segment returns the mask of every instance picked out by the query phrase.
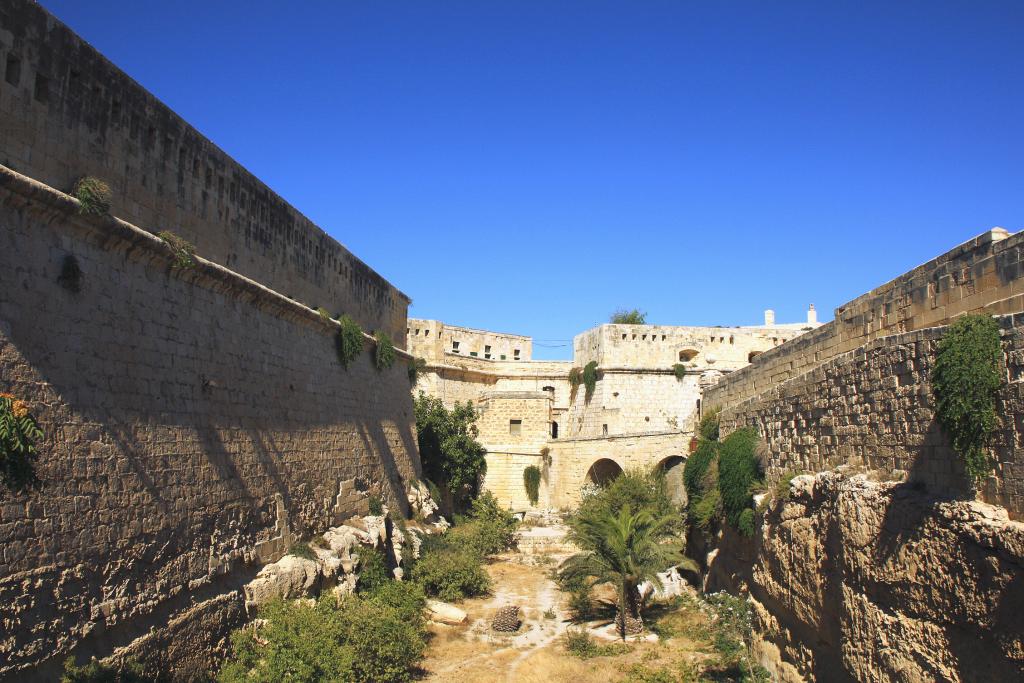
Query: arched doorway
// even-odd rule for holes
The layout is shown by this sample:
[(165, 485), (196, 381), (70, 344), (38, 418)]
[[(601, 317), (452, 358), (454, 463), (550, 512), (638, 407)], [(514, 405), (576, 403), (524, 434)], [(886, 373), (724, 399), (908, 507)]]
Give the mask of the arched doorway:
[(586, 475), (586, 482), (600, 486), (606, 486), (621, 474), (623, 470), (617, 463), (605, 457), (594, 462), (589, 469)]
[(682, 456), (670, 456), (661, 461), (657, 467), (660, 472), (662, 472), (665, 478), (667, 491), (672, 502), (677, 505), (682, 506), (686, 505), (687, 501), (687, 496), (683, 474), (685, 465), (686, 458)]

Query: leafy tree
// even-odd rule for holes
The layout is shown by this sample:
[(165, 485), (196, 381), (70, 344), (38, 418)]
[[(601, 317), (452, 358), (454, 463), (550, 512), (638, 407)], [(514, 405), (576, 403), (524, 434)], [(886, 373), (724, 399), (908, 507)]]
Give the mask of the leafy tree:
[(578, 515), (570, 520), (570, 540), (582, 551), (566, 560), (560, 568), (559, 579), (566, 583), (582, 580), (589, 581), (591, 586), (605, 583), (614, 584), (618, 592), (616, 623), (622, 639), (642, 631), (643, 625), (641, 614), (642, 602), (637, 585), (648, 580), (657, 586), (661, 585), (657, 573), (675, 565), (685, 564), (696, 570), (696, 565), (682, 555), (682, 544), (675, 537), (673, 530), (675, 520), (672, 515), (657, 516), (652, 509), (643, 508), (635, 512), (627, 503), (616, 514), (609, 510), (598, 516)]
[(613, 312), (610, 317), (610, 323), (615, 324), (622, 324), (641, 325), (646, 324), (646, 320), (647, 314), (635, 308), (633, 309), (619, 309)]
[(29, 410), (28, 404), (15, 398), (10, 394), (2, 393), (0, 397), (0, 482), (13, 489), (21, 489), (38, 484), (38, 479), (33, 464), (37, 457), (35, 443), (43, 436), (43, 432)]
[(617, 516), (624, 507), (628, 506), (635, 510), (648, 509), (658, 517), (670, 517), (674, 520), (669, 531), (682, 533), (683, 527), (683, 520), (679, 507), (672, 502), (664, 476), (659, 471), (632, 468), (626, 470), (598, 492), (585, 498), (580, 504), (573, 516), (577, 518), (588, 517), (596, 519), (609, 513)]
[(415, 402), (414, 409), (419, 449), (424, 472), (427, 479), (445, 486), (458, 504), (475, 495), (482, 475), (486, 467), (486, 449), (477, 441), (476, 412), (471, 403), (457, 404), (449, 411), (439, 398), (428, 396), (421, 391)]
[(970, 315), (960, 317), (952, 324), (939, 344), (936, 360), (931, 379), (936, 400), (936, 412), (938, 420), (950, 438), (954, 449), (963, 461), (966, 473), (975, 485), (981, 482), (993, 468), (987, 448), (997, 423), (996, 410), (996, 394), (1002, 382), (1000, 370), (1001, 349), (998, 324), (991, 316)]

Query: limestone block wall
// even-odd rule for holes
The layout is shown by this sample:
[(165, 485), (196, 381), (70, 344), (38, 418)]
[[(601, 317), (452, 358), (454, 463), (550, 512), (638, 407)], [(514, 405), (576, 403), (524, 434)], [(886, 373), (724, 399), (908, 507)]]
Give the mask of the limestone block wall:
[[(959, 462), (935, 418), (930, 374), (934, 365), (936, 348), (947, 327), (935, 327), (873, 340), (860, 349), (839, 356), (802, 375), (779, 384), (739, 404), (727, 406), (720, 417), (724, 432), (746, 425), (755, 426), (766, 440), (770, 476), (786, 470), (821, 471), (846, 463), (923, 483), (930, 492), (941, 494), (961, 493), (964, 485)], [(1002, 418), (992, 446), (997, 465), (994, 473), (985, 483), (981, 494), (986, 501), (1006, 507), (1014, 517), (1024, 514), (1024, 458), (1019, 447), (1024, 435), (1024, 315), (1001, 316), (1006, 381), (1000, 391), (997, 412)]]
[(670, 371), (637, 371), (617, 369), (600, 371), (593, 395), (587, 400), (584, 386), (580, 385), (564, 419), (564, 435), (571, 437), (595, 437), (657, 431), (692, 431), (697, 411), (697, 403), (700, 398), (699, 373), (692, 372), (679, 379)]
[[(546, 392), (516, 392), (492, 391), (483, 394), (478, 404), (478, 418), (479, 440), (490, 449), (534, 452), (538, 452), (550, 438), (551, 400)], [(518, 421), (518, 425), (512, 425), (512, 421)]]
[(674, 364), (683, 362), (701, 369), (711, 367), (724, 371), (742, 368), (750, 362), (751, 354), (759, 354), (776, 347), (817, 326), (817, 323), (757, 327), (709, 327), (605, 324), (579, 334), (574, 339), (574, 362), (581, 367), (594, 360), (602, 368), (627, 367), (635, 369), (670, 369)]
[(777, 348), (757, 356), (750, 366), (730, 374), (706, 392), (704, 405), (732, 406), (769, 389), (774, 385), (808, 371), (835, 356), (849, 352), (877, 338), (941, 325), (964, 313), (1010, 314), (1024, 310), (1024, 270), (1021, 265), (1021, 251), (1024, 244), (1024, 232), (1011, 235), (997, 228), (977, 236), (942, 255), (836, 309), (833, 321)]
[(529, 336), (500, 333), (451, 325), (432, 320), (416, 319), (409, 319), (407, 327), (410, 352), (430, 360), (440, 360), (445, 354), (496, 361), (530, 361), (532, 353), (532, 340)]
[[(231, 271), (202, 259), (191, 269), (173, 268), (170, 250), (149, 233), (112, 218), (88, 219), (78, 215), (75, 201), (0, 168), (0, 388), (27, 400), (45, 432), (36, 469), (41, 486), (25, 492), (0, 489), (0, 680), (51, 680), (68, 653), (83, 659), (147, 638), (161, 647), (147, 652), (170, 674), (207, 671), (210, 654), (244, 615), (238, 588), (266, 562), (279, 558), (297, 535), (320, 531), (355, 511), (346, 480), (399, 501), (404, 482), (420, 473), (404, 352), (394, 368), (380, 373), (372, 366), (370, 347), (346, 372), (335, 359), (333, 323), (324, 323), (315, 312)], [(75, 257), (81, 270), (80, 292), (72, 292), (59, 281), (67, 257)]]
[(542, 470), (542, 478), (538, 493), (537, 508), (550, 508), (550, 489), (543, 475), (548, 471), (544, 457), (539, 453), (528, 453), (509, 451), (489, 451), (486, 456), (487, 470), (483, 484), (484, 488), (492, 493), (503, 507), (517, 511), (530, 509), (534, 507), (530, 502), (525, 489), (523, 475), (525, 469), (530, 466), (536, 466)]
[(312, 307), (322, 306), (333, 314), (348, 312), (367, 330), (384, 329), (403, 347), (409, 298), (308, 219), (35, 2), (28, 0), (9, 0), (0, 5), (0, 62), (5, 76), (0, 82), (0, 163), (62, 191), (69, 191), (78, 178), (87, 174), (103, 178), (114, 189), (113, 214), (153, 232), (169, 229), (197, 246), (199, 254)]
[(551, 465), (546, 481), (550, 507), (570, 509), (576, 507), (580, 499), (580, 490), (586, 482), (589, 469), (599, 460), (611, 460), (623, 470), (637, 468), (648, 469), (671, 460), (674, 464), (688, 455), (689, 435), (674, 432), (668, 432), (612, 436), (605, 438), (570, 438), (554, 440), (547, 443), (550, 450)]

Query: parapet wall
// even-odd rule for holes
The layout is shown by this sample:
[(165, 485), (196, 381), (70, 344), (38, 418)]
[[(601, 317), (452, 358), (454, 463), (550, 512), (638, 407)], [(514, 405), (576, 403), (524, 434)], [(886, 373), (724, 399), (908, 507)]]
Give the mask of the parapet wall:
[[(755, 426), (766, 442), (769, 477), (787, 471), (818, 472), (844, 464), (907, 478), (940, 495), (963, 493), (965, 482), (959, 459), (953, 451), (935, 418), (930, 376), (938, 344), (947, 327), (935, 327), (873, 340), (862, 348), (843, 354), (798, 377), (785, 381), (746, 401), (724, 408), (720, 420), (725, 433), (741, 426)], [(1014, 518), (1024, 514), (1024, 457), (1017, 446), (1024, 438), (1020, 416), (1024, 414), (1024, 314), (1000, 317), (1007, 380), (999, 392), (997, 412), (1003, 418), (991, 446), (998, 466), (981, 491), (985, 501), (1005, 507)]]
[(109, 183), (113, 191), (113, 214), (153, 232), (169, 230), (194, 244), (201, 255), (307, 305), (350, 314), (367, 330), (386, 329), (400, 348), (405, 346), (406, 317), (409, 299), (66, 27), (36, 3), (28, 0), (8, 0), (0, 8), (0, 163), (60, 190), (68, 192), (79, 177), (93, 174)]
[(1024, 280), (1021, 261), (1024, 232), (1010, 235), (1003, 229), (993, 229), (836, 309), (834, 320), (779, 347), (757, 356), (750, 366), (731, 373), (705, 392), (704, 407), (734, 406), (787, 380), (806, 372), (836, 356), (849, 352), (877, 338), (942, 325), (964, 313), (1010, 314), (1024, 310)]
[[(212, 651), (226, 645), (226, 633), (245, 616), (239, 587), (266, 562), (280, 558), (297, 536), (320, 531), (353, 513), (352, 487), (375, 489), (400, 506), (405, 482), (420, 473), (404, 352), (391, 370), (376, 371), (368, 349), (345, 371), (335, 358), (335, 326), (300, 304), (202, 258), (193, 269), (174, 268), (169, 248), (151, 234), (109, 216), (85, 219), (72, 199), (3, 168), (0, 183), (0, 388), (28, 401), (46, 435), (38, 445), (39, 488), (22, 493), (0, 488), (0, 680), (56, 680), (60, 662), (71, 653), (82, 660), (148, 639), (154, 646), (141, 653), (174, 678), (207, 672)], [(61, 276), (65, 259), (73, 256), (82, 271), (77, 294)]]

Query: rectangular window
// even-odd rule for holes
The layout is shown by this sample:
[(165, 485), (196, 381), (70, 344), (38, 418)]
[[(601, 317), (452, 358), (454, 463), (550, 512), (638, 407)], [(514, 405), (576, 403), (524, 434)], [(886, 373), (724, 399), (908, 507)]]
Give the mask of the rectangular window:
[(491, 358), (491, 346), (489, 345), (485, 345), (484, 354), (484, 356), (487, 360)]
[(602, 428), (602, 435), (607, 437), (608, 433), (608, 425), (603, 423)]
[(506, 356), (505, 354), (501, 354), (499, 359), (503, 361), (506, 360)]
[(460, 353), (459, 348), (460, 342), (458, 341), (453, 341), (452, 344), (452, 352), (455, 353)]
[(521, 435), (522, 425), (522, 419), (511, 419), (509, 425), (510, 435), (517, 437)]
[(20, 82), (21, 60), (12, 54), (8, 54), (5, 71), (5, 78), (6, 82), (13, 86), (18, 86)]
[(518, 349), (514, 349), (513, 356), (514, 360), (520, 360), (520, 350)]
[(472, 357), (477, 357), (478, 355), (479, 354), (475, 351), (471, 351), (469, 355)]

